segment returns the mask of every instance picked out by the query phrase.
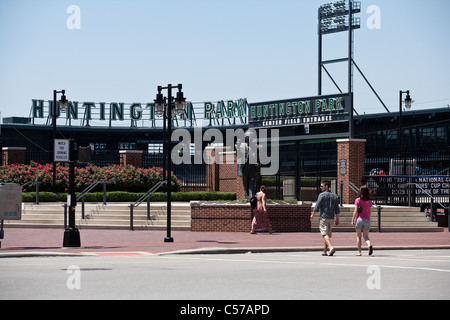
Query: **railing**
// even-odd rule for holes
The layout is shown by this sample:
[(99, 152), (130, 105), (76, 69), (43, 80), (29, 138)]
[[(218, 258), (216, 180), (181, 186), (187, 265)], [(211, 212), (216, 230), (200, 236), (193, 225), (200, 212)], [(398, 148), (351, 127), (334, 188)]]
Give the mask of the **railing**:
[[(342, 200), (343, 188), (344, 184), (349, 186), (351, 189), (357, 193), (359, 192), (358, 188), (351, 182), (345, 182), (341, 181), (340, 184), (340, 196), (341, 194), (340, 201), (340, 206), (342, 206), (343, 205)], [(378, 214), (378, 223), (377, 230), (380, 234), (381, 232), (381, 215), (382, 207), (374, 202), (373, 201), (373, 206), (377, 208)]]
[(22, 185), (21, 186), (22, 190), (23, 188), (24, 187), (30, 184), (36, 184), (36, 204), (39, 204), (39, 184), (42, 182), (34, 181), (30, 181)]
[[(374, 199), (387, 205), (408, 206), (417, 206), (429, 203), (429, 195), (431, 195), (442, 203), (450, 203), (450, 176), (366, 176), (365, 178), (367, 187), (376, 192)], [(421, 187), (408, 192), (408, 183), (414, 183)]]
[(343, 206), (343, 188), (344, 184), (348, 186), (349, 186), (350, 190), (351, 189), (357, 193), (359, 192), (358, 188), (351, 182), (345, 182), (341, 181), (339, 182), (340, 186), (340, 206)]
[(76, 199), (77, 201), (81, 199), (82, 201), (82, 210), (81, 219), (84, 220), (85, 218), (85, 195), (94, 189), (95, 187), (101, 183), (103, 184), (103, 204), (106, 205), (106, 184), (108, 183), (110, 183), (103, 180), (99, 180), (101, 181), (95, 181), (79, 194)]
[(168, 182), (164, 180), (165, 181), (160, 181), (156, 184), (145, 194), (140, 198), (133, 204), (130, 204), (130, 226), (129, 230), (132, 231), (134, 230), (133, 223), (133, 209), (138, 206), (145, 201), (147, 201), (147, 220), (151, 220), (150, 211), (150, 196), (155, 192), (162, 186)]
[[(434, 209), (434, 205), (435, 203), (439, 205), (445, 210), (449, 210), (450, 206), (446, 206), (440, 202), (432, 195), (431, 195), (429, 191), (422, 188), (419, 184), (415, 183), (406, 183), (408, 184), (405, 184), (409, 186), (408, 191), (409, 206), (412, 206), (411, 193), (411, 186), (417, 187), (425, 194), (430, 198), (430, 217), (432, 222), (436, 221), (435, 220), (434, 215), (435, 210)], [(450, 223), (449, 225), (449, 231), (450, 229)]]

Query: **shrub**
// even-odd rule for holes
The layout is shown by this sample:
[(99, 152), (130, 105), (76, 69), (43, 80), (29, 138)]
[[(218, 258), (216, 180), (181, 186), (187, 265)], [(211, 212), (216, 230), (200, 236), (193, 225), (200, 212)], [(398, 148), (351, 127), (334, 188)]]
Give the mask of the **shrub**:
[[(188, 202), (194, 200), (236, 200), (236, 193), (232, 192), (227, 193), (223, 192), (172, 192), (172, 201)], [(146, 193), (138, 193), (119, 191), (115, 191), (113, 192), (107, 192), (106, 197), (107, 202), (129, 202), (131, 203), (136, 201)], [(39, 198), (40, 202), (54, 202), (58, 201), (63, 202), (67, 202), (67, 193), (63, 193), (57, 194), (49, 192), (39, 192)], [(85, 202), (103, 202), (103, 192), (95, 192), (93, 193), (89, 193), (85, 195)], [(167, 194), (165, 193), (157, 192), (152, 194), (150, 200), (156, 202), (163, 202), (167, 201)], [(36, 201), (36, 192), (22, 192), (22, 202), (32, 202)], [(81, 202), (80, 198), (79, 202)]]
[[(146, 169), (129, 166), (121, 166), (113, 165), (105, 167), (99, 167), (91, 165), (85, 168), (75, 168), (75, 191), (81, 192), (94, 182), (103, 180), (108, 183), (107, 190), (114, 191), (146, 192), (154, 185), (163, 179), (163, 170), (160, 168), (152, 168)], [(31, 181), (36, 181), (40, 182), (39, 187), (40, 191), (52, 191), (53, 177), (53, 164), (42, 165), (32, 161), (29, 165), (12, 165), (0, 167), (0, 182), (11, 183), (15, 183), (23, 185)], [(69, 164), (57, 164), (56, 171), (57, 172), (55, 185), (57, 193), (67, 193), (69, 186)], [(171, 177), (172, 182), (171, 187), (171, 191), (179, 191), (181, 187), (181, 183), (172, 172)], [(35, 191), (36, 185), (33, 183), (25, 186), (23, 192), (30, 192)], [(102, 191), (102, 184), (99, 184), (93, 191)]]

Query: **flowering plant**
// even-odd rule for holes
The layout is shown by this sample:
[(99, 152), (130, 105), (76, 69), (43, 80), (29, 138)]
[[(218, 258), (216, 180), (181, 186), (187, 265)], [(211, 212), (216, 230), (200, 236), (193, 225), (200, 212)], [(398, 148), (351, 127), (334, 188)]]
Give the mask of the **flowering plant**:
[[(94, 182), (103, 180), (108, 183), (107, 187), (108, 191), (146, 192), (154, 185), (163, 179), (163, 169), (156, 167), (146, 169), (130, 166), (122, 166), (112, 165), (105, 167), (99, 167), (92, 165), (85, 168), (75, 168), (75, 192), (81, 192)], [(29, 165), (14, 164), (0, 167), (0, 183), (15, 183), (23, 185), (29, 182), (40, 182), (39, 187), (40, 191), (51, 191), (53, 179), (53, 164), (42, 165), (32, 161)], [(58, 164), (56, 168), (56, 192), (67, 193), (69, 186), (69, 164)], [(173, 191), (179, 191), (181, 187), (181, 182), (172, 172), (171, 177), (171, 186)], [(30, 183), (23, 187), (23, 192), (31, 192), (35, 190), (35, 183)], [(101, 184), (92, 191), (98, 191), (102, 188)]]

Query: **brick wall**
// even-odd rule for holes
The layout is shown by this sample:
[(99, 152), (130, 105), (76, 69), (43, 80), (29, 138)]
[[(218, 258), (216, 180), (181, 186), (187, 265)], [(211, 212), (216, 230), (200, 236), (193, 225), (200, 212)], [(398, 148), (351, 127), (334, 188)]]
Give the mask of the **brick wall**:
[[(252, 217), (251, 209), (249, 203), (223, 202), (209, 202), (191, 201), (191, 232), (250, 232)], [(310, 218), (311, 210), (311, 203), (306, 203), (300, 204), (267, 204), (269, 216), (273, 229), (279, 232), (311, 232), (311, 226)]]

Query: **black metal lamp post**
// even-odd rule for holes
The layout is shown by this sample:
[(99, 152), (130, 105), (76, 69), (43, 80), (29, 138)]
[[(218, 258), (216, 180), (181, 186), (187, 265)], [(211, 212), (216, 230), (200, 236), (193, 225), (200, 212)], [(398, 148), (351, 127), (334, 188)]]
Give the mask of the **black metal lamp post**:
[[(80, 235), (78, 230), (75, 226), (75, 213), (76, 199), (74, 183), (75, 178), (74, 171), (74, 154), (73, 141), (70, 141), (69, 152), (69, 189), (70, 197), (69, 202), (69, 225), (67, 229), (65, 229), (63, 241), (63, 247), (80, 247)], [(59, 101), (61, 109), (65, 109), (68, 101), (65, 95), (65, 90), (58, 91), (54, 89), (53, 94), (53, 141), (53, 182), (52, 189), (54, 193), (56, 190), (56, 148), (55, 143), (57, 127), (56, 124), (57, 115), (56, 117), (57, 110), (57, 94), (60, 93), (62, 94), (61, 98)]]
[(403, 122), (402, 115), (403, 97), (403, 93), (406, 93), (406, 97), (404, 101), (405, 107), (405, 109), (409, 110), (411, 109), (412, 101), (410, 96), (410, 92), (409, 90), (405, 91), (400, 90), (399, 109), (399, 132), (400, 154), (402, 160), (403, 158), (403, 162), (402, 175), (406, 175), (406, 158), (404, 153), (403, 140)]
[(69, 168), (69, 193), (70, 197), (68, 202), (69, 216), (69, 224), (67, 229), (65, 229), (63, 241), (63, 247), (81, 247), (80, 235), (79, 231), (75, 225), (75, 209), (76, 205), (75, 182), (75, 172), (74, 163), (75, 158), (74, 141), (70, 139), (70, 144), (69, 151), (70, 155)]
[[(59, 101), (61, 109), (66, 107), (68, 101), (65, 95), (65, 90), (61, 90), (61, 91), (54, 90), (53, 93), (53, 108), (52, 112), (53, 132), (53, 140), (57, 139), (56, 138), (56, 134), (57, 128), (56, 124), (57, 120), (56, 114), (57, 110), (57, 94), (60, 93), (62, 94), (61, 98)], [(53, 173), (52, 190), (55, 194), (56, 190), (56, 171), (55, 150), (55, 146), (53, 146)]]
[[(184, 111), (186, 98), (185, 100), (182, 90), (182, 84), (178, 84), (177, 86), (173, 86), (170, 84), (166, 87), (158, 86), (158, 91), (155, 101), (155, 115), (159, 117), (163, 116), (164, 124), (167, 118), (167, 128), (168, 133), (167, 144), (164, 145), (165, 153), (167, 156), (167, 223), (167, 235), (164, 239), (164, 242), (173, 242), (174, 240), (171, 235), (171, 166), (172, 162), (170, 146), (171, 144), (172, 118), (172, 113), (182, 114)], [(172, 88), (179, 88), (175, 100), (172, 96)], [(168, 96), (166, 99), (161, 92), (164, 88), (168, 90)]]

